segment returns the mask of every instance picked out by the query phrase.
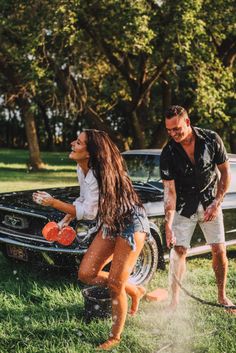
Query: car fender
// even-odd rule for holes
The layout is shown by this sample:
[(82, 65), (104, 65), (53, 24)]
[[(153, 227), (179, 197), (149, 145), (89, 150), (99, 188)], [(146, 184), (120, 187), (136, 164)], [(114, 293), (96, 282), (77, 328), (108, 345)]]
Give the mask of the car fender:
[(151, 233), (155, 240), (157, 244), (159, 256), (158, 257), (158, 268), (163, 269), (165, 269), (164, 250), (163, 245), (163, 240), (160, 228), (154, 223), (153, 222), (149, 222)]

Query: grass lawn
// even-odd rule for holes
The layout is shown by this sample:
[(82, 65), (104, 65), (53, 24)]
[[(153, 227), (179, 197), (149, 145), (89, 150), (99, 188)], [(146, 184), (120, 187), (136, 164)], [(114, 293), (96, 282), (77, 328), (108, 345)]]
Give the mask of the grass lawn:
[[(0, 256), (1, 279), (0, 284), (0, 353), (7, 353), (94, 353), (96, 346), (108, 337), (111, 321), (107, 320), (93, 321), (88, 325), (83, 321), (83, 299), (75, 278), (65, 273), (52, 271), (44, 271), (26, 264), (9, 263), (4, 257)], [(138, 315), (134, 318), (128, 317), (121, 344), (111, 351), (115, 353), (156, 353), (160, 351), (171, 353), (236, 353), (236, 318), (221, 309), (204, 306), (187, 297), (182, 293), (181, 302), (178, 310), (173, 314), (165, 312), (166, 304), (150, 303), (142, 301)], [(188, 261), (188, 272), (184, 285), (195, 294), (214, 301), (216, 297), (216, 290), (214, 278), (209, 259), (193, 259)], [(235, 276), (236, 262), (235, 258), (230, 260), (228, 282), (228, 294), (236, 303), (236, 280)], [(150, 288), (161, 286), (165, 287), (167, 282), (167, 271), (159, 271), (151, 283)]]
[[(94, 353), (96, 346), (108, 337), (111, 324), (111, 320), (99, 321), (92, 321), (89, 325), (83, 321), (83, 298), (75, 277), (62, 272), (46, 271), (31, 265), (10, 262), (0, 255), (0, 353)], [(142, 301), (138, 315), (134, 318), (128, 317), (121, 344), (113, 349), (112, 353), (236, 353), (236, 317), (231, 315), (220, 309), (201, 305), (182, 293), (179, 308), (173, 315), (166, 311), (166, 303), (150, 303)], [(72, 185), (77, 183), (75, 170), (75, 166), (68, 158), (68, 153), (43, 153), (43, 159), (48, 165), (47, 170), (39, 173), (28, 173), (25, 165), (28, 157), (27, 151), (20, 151), (0, 150), (0, 192), (50, 187), (64, 185)], [(211, 301), (216, 301), (216, 286), (210, 258), (188, 259), (188, 270), (184, 285), (194, 294)], [(231, 257), (229, 261), (228, 286), (228, 295), (236, 304), (236, 263), (235, 252), (231, 252)], [(149, 289), (167, 286), (167, 271), (158, 271), (150, 284)]]
[(75, 163), (68, 158), (69, 152), (42, 152), (42, 158), (46, 165), (46, 170), (38, 172), (31, 172), (27, 169), (28, 151), (24, 150), (20, 150), (0, 149), (0, 192), (4, 192), (31, 189), (39, 189), (49, 187), (63, 186), (67, 185), (69, 186), (77, 184), (76, 169)]

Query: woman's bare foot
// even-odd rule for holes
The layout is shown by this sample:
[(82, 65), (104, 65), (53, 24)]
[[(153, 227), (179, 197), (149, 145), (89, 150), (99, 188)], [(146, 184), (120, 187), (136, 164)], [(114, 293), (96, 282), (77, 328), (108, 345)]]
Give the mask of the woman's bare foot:
[[(226, 297), (227, 298), (225, 298), (221, 300), (219, 300), (219, 303), (224, 305), (231, 306), (235, 306), (231, 300)], [(225, 309), (225, 311), (231, 314), (236, 315), (236, 309), (232, 309), (234, 308), (230, 309)]]
[(132, 297), (132, 302), (131, 307), (129, 313), (129, 314), (133, 316), (137, 313), (139, 305), (139, 303), (142, 298), (145, 294), (146, 293), (146, 289), (142, 286), (138, 286), (137, 289), (137, 293), (136, 295)]
[(119, 338), (110, 338), (102, 344), (97, 347), (97, 350), (109, 350), (113, 348), (115, 346), (119, 344), (120, 340)]

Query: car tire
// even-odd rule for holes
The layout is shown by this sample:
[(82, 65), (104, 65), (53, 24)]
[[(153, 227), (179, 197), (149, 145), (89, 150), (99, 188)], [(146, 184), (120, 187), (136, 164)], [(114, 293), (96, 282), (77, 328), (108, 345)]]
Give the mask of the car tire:
[(131, 283), (137, 285), (145, 285), (151, 280), (157, 269), (158, 263), (159, 252), (158, 248), (157, 243), (153, 235), (150, 235), (148, 239), (146, 240), (143, 248), (139, 256), (133, 271), (132, 272), (129, 278), (129, 283)]

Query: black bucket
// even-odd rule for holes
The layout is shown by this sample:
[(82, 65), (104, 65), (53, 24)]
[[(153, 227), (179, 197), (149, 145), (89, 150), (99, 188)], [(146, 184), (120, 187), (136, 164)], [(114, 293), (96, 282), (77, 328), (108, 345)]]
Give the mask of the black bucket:
[(84, 316), (86, 321), (88, 322), (94, 319), (103, 319), (111, 317), (112, 309), (111, 311), (112, 305), (111, 298), (110, 296), (109, 289), (105, 287), (95, 286), (91, 286), (93, 287), (89, 287), (82, 290), (82, 294), (84, 298)]

